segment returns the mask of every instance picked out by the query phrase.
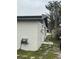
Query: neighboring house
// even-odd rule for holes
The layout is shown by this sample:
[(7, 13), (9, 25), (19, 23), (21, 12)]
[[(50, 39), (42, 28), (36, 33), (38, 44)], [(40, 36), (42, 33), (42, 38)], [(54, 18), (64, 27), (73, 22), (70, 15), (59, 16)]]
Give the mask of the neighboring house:
[(42, 43), (46, 37), (47, 27), (47, 17), (44, 15), (40, 16), (17, 16), (17, 49), (21, 49), (29, 51), (37, 51), (40, 47)]

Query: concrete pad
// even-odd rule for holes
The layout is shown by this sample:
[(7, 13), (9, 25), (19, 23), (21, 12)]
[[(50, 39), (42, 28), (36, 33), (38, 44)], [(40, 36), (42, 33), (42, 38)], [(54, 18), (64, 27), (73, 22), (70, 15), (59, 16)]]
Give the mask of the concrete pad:
[(53, 42), (42, 42), (42, 44), (46, 44), (53, 45)]

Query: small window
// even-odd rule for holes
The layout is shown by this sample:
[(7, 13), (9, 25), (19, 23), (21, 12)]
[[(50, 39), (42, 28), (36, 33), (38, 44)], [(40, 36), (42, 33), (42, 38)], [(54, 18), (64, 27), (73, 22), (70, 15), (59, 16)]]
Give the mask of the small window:
[(21, 43), (22, 44), (28, 44), (28, 39), (24, 38), (22, 38)]

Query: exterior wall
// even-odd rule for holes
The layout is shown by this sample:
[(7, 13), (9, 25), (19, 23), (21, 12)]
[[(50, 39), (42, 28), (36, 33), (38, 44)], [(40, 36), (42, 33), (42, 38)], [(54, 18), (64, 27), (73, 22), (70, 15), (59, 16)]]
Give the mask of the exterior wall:
[[(38, 30), (38, 34), (39, 32), (38, 37), (38, 49), (40, 47), (42, 43), (45, 39), (46, 37), (46, 32), (47, 34), (46, 29), (45, 29), (46, 27), (44, 23), (42, 25), (39, 21)], [(45, 28), (44, 28), (44, 27), (45, 27)]]
[(32, 21), (28, 22), (30, 21), (25, 22), (27, 21), (24, 22), (20, 21), (22, 22), (17, 22), (17, 49), (19, 49), (21, 44), (21, 39), (23, 38), (27, 38), (28, 40), (28, 44), (26, 45), (22, 45), (21, 49), (31, 51), (36, 51), (38, 49), (38, 45), (40, 44), (37, 44), (38, 38), (38, 22), (33, 21), (35, 22)]
[[(17, 49), (19, 49), (21, 45), (21, 41), (23, 37), (24, 38), (28, 39), (28, 44), (26, 45), (22, 45), (21, 49), (29, 51), (35, 51), (39, 49), (42, 43), (46, 37), (46, 30), (45, 29), (46, 27), (44, 23), (42, 25), (40, 22), (36, 21), (26, 21), (24, 22), (20, 21), (22, 22), (17, 22)], [(45, 27), (45, 28), (44, 29), (44, 27)]]

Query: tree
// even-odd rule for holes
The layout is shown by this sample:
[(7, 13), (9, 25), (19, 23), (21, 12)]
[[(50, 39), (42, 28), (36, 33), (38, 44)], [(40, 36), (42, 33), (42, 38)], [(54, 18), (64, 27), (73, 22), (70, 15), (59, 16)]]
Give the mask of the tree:
[(50, 3), (49, 1), (47, 6), (46, 4), (46, 7), (49, 11), (50, 12), (49, 19), (50, 19), (49, 26), (51, 33), (53, 29), (55, 32), (56, 33), (54, 33), (56, 38), (59, 37), (60, 33), (61, 35), (60, 31), (61, 33), (61, 29), (59, 25), (61, 24), (61, 1), (50, 1)]

